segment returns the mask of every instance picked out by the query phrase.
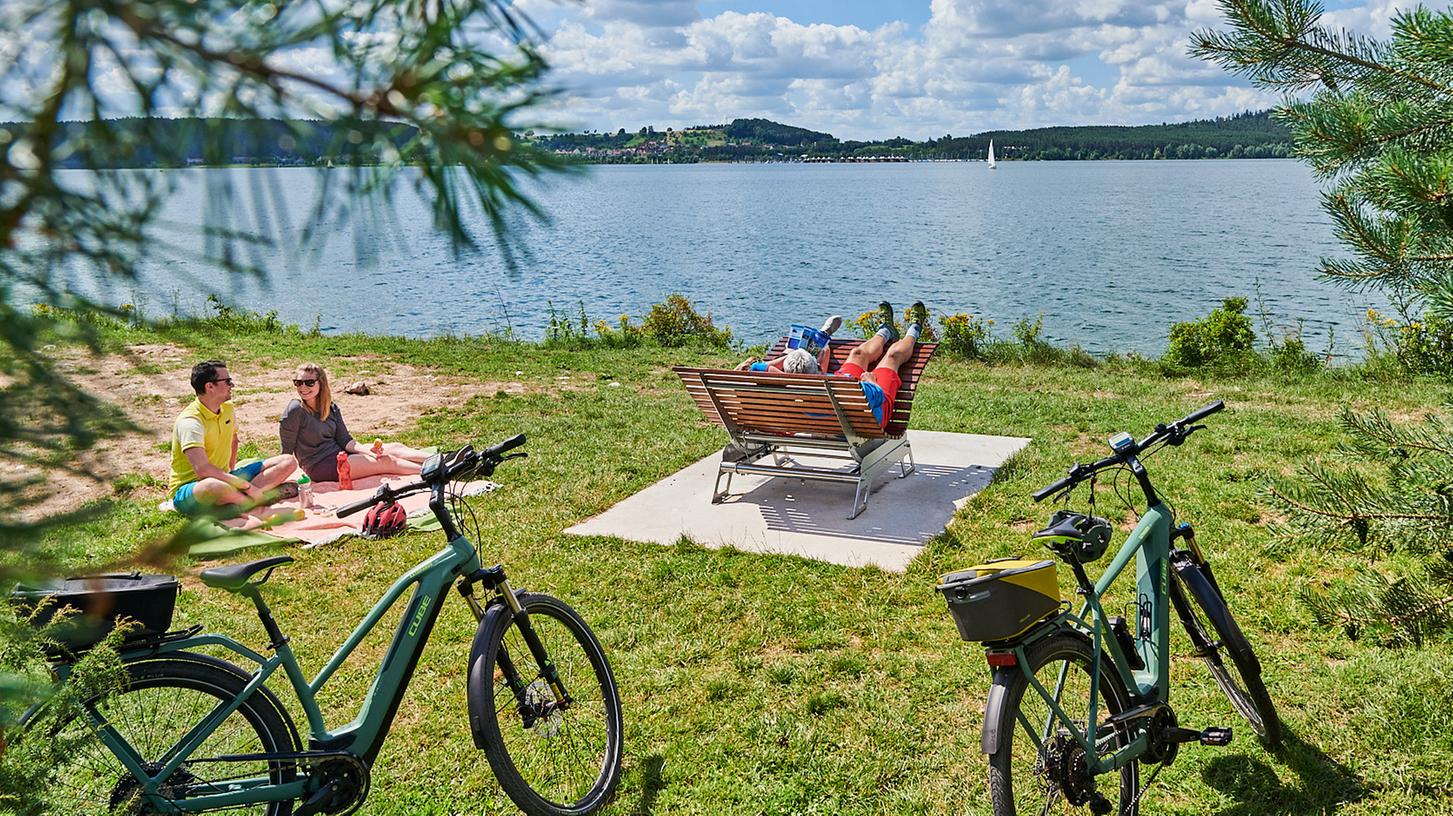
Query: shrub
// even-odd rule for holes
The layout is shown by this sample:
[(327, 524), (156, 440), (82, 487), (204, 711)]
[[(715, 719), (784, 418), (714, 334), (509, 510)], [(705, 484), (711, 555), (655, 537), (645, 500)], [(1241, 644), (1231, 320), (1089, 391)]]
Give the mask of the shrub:
[(1299, 322), (1295, 330), (1287, 332), (1280, 341), (1272, 340), (1269, 350), (1270, 362), (1273, 368), (1281, 372), (1291, 374), (1304, 374), (1313, 372), (1322, 368), (1324, 364), (1323, 356), (1310, 351), (1306, 348), (1302, 333), (1302, 326)]
[(641, 331), (662, 346), (675, 347), (696, 341), (715, 347), (727, 348), (731, 342), (731, 331), (727, 328), (716, 329), (710, 314), (700, 314), (685, 296), (674, 293), (667, 296), (664, 302), (654, 304), (643, 319)]
[(940, 317), (939, 321), (942, 328), (941, 350), (953, 357), (970, 360), (984, 360), (986, 346), (991, 341), (993, 320), (982, 318), (975, 315), (957, 313)]
[(1243, 297), (1230, 297), (1204, 318), (1174, 324), (1170, 330), (1169, 345), (1163, 361), (1172, 366), (1187, 368), (1198, 368), (1214, 364), (1221, 366), (1243, 365), (1255, 358), (1254, 346), (1255, 336), (1250, 318), (1244, 314), (1248, 300)]
[(1369, 309), (1367, 315), (1370, 332), (1369, 358), (1377, 355), (1379, 345), (1390, 349), (1399, 368), (1410, 374), (1432, 374), (1446, 377), (1453, 373), (1453, 324), (1430, 313), (1424, 315), (1422, 319), (1404, 322), (1382, 317), (1377, 311)]

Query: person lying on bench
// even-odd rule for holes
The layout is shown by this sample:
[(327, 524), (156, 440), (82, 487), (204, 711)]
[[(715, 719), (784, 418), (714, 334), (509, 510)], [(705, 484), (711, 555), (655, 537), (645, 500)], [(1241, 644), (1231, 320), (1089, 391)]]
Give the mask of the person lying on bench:
[(377, 443), (370, 449), (364, 450), (350, 434), (337, 404), (333, 402), (326, 369), (315, 363), (305, 363), (296, 370), (293, 381), (298, 396), (285, 407), (280, 422), (280, 435), (282, 451), (296, 455), (300, 466), (313, 482), (335, 482), (339, 480), (337, 456), (341, 452), (346, 453), (352, 478), (391, 474), (406, 475), (418, 474), (428, 454), (398, 443)]
[[(879, 425), (885, 427), (893, 412), (896, 394), (901, 385), (900, 368), (911, 356), (927, 321), (927, 309), (921, 301), (915, 302), (909, 311), (910, 322), (906, 329), (906, 336), (900, 339), (893, 325), (894, 313), (892, 306), (885, 301), (878, 304), (882, 326), (875, 335), (852, 350), (847, 359), (834, 374), (858, 380)], [(825, 346), (816, 359), (804, 349), (795, 349), (780, 357), (765, 361), (750, 358), (737, 366), (738, 370), (765, 371), (781, 371), (787, 373), (816, 374), (825, 370), (830, 357), (829, 347)], [(841, 323), (840, 316), (833, 316), (823, 327), (824, 333), (831, 334)]]
[[(184, 515), (197, 516), (223, 504), (256, 508), (278, 499), (296, 496), (297, 485), (286, 480), (298, 466), (293, 456), (284, 454), (238, 468), (236, 464), (239, 447), (232, 401), (233, 381), (224, 361), (212, 360), (196, 364), (191, 370), (190, 381), (196, 397), (178, 416), (173, 427), (169, 489), (173, 508)], [(265, 515), (258, 515), (249, 524), (261, 523)]]

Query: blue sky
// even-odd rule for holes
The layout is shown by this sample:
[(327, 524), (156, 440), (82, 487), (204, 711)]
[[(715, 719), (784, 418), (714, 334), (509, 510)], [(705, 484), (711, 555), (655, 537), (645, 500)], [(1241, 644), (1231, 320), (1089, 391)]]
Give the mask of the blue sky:
[[(567, 92), (551, 115), (553, 123), (572, 129), (677, 128), (758, 116), (855, 139), (924, 138), (996, 129), (1071, 124), (1138, 124), (1188, 120), (1268, 107), (1277, 100), (1185, 54), (1191, 31), (1222, 24), (1215, 0), (916, 0), (912, 2), (871, 2), (867, 0), (587, 0), (515, 0), (548, 34), (542, 49), (554, 68), (553, 80)], [(1394, 10), (1416, 5), (1408, 0), (1336, 0), (1328, 3), (1325, 23), (1386, 39)]]

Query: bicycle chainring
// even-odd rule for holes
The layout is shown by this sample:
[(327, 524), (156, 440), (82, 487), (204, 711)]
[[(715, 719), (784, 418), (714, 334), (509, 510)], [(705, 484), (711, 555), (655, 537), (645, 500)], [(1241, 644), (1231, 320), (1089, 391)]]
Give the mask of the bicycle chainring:
[(323, 786), (331, 790), (331, 796), (323, 802), (321, 812), (335, 816), (351, 814), (360, 808), (368, 796), (371, 776), (369, 768), (362, 760), (352, 756), (335, 756), (324, 760), (315, 767), (313, 775), (320, 779)]
[(1143, 762), (1171, 765), (1178, 755), (1179, 743), (1172, 738), (1178, 726), (1178, 720), (1172, 709), (1167, 705), (1159, 709), (1153, 716), (1147, 730), (1148, 742), (1145, 754), (1141, 758)]

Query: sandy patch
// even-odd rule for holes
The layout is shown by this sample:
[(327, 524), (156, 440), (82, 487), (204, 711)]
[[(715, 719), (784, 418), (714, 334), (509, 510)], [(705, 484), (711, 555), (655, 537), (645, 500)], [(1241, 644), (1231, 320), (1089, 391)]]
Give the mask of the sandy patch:
[[(155, 477), (163, 485), (146, 490), (160, 501), (169, 472), (171, 428), (176, 416), (193, 397), (187, 375), (197, 355), (186, 348), (163, 344), (134, 345), (126, 353), (97, 357), (80, 350), (61, 355), (63, 372), (84, 389), (121, 408), (140, 431), (104, 442), (81, 457), (80, 466), (89, 475), (59, 471), (45, 474), (49, 500), (28, 509), (26, 515), (33, 518), (74, 509), (90, 499), (112, 495), (111, 480), (126, 473), (141, 473)], [(372, 358), (359, 365), (353, 360), (352, 373), (332, 383), (336, 399), (354, 435), (366, 443), (376, 437), (386, 439), (414, 425), (422, 414), (461, 406), (477, 394), (521, 393), (526, 390), (522, 383), (481, 382)], [(237, 382), (233, 398), (241, 443), (254, 442), (266, 455), (279, 452), (277, 417), (293, 397), (290, 372), (240, 363), (228, 369)], [(343, 394), (342, 386), (360, 379), (368, 383), (371, 393), (366, 396)]]

